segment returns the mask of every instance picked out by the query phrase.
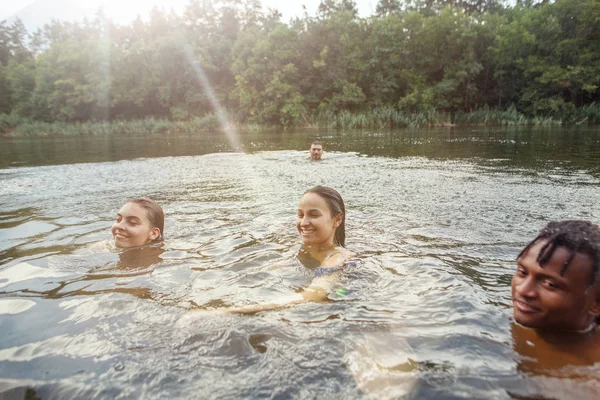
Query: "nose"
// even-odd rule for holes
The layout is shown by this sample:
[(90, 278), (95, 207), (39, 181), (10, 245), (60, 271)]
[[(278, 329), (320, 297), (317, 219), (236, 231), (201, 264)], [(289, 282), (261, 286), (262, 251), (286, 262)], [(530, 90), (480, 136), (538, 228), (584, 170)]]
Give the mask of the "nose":
[(308, 216), (304, 215), (306, 216), (302, 217), (301, 222), (301, 226), (307, 226), (309, 224), (309, 220)]
[(113, 224), (113, 229), (122, 229), (123, 224), (123, 220), (119, 221), (115, 221)]
[(533, 298), (537, 296), (537, 286), (535, 281), (535, 277), (531, 276), (527, 276), (522, 279), (516, 283), (515, 288), (516, 293), (520, 296), (526, 298)]

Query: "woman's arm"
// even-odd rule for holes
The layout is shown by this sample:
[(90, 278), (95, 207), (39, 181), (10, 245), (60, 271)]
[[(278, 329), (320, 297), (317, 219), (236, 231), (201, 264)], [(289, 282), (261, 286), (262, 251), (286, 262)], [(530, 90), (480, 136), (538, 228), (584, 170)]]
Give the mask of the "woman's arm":
[(247, 314), (252, 314), (263, 311), (267, 311), (285, 308), (297, 304), (308, 302), (321, 302), (325, 301), (335, 285), (339, 280), (341, 269), (347, 259), (342, 254), (338, 252), (326, 259), (320, 268), (321, 275), (314, 278), (309, 286), (301, 291), (300, 293), (282, 297), (276, 301), (269, 303), (230, 308), (225, 311), (232, 313)]
[(340, 271), (338, 270), (330, 274), (314, 278), (309, 286), (304, 289), (299, 293), (282, 297), (274, 302), (229, 308), (223, 311), (231, 313), (248, 314), (253, 314), (258, 312), (274, 310), (280, 309), (307, 302), (322, 302), (326, 300), (333, 287), (339, 279)]
[(316, 277), (312, 280), (311, 284), (300, 293), (304, 301), (309, 302), (321, 302), (326, 300), (333, 287), (339, 279), (340, 271), (336, 270), (330, 274), (322, 276)]

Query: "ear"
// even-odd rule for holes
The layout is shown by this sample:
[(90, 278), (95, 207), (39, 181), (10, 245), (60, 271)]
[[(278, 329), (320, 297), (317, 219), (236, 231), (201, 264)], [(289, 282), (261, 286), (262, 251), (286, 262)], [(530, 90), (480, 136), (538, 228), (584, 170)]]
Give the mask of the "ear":
[(341, 214), (336, 215), (335, 220), (335, 226), (336, 228), (340, 226), (342, 222), (343, 216), (343, 214), (339, 213)]
[(595, 318), (597, 318), (600, 314), (600, 285), (597, 281), (594, 288), (593, 289), (595, 293), (594, 292), (592, 303), (589, 309), (589, 314)]
[(153, 241), (160, 237), (160, 235), (161, 233), (159, 228), (157, 226), (150, 231), (149, 236), (150, 241)]

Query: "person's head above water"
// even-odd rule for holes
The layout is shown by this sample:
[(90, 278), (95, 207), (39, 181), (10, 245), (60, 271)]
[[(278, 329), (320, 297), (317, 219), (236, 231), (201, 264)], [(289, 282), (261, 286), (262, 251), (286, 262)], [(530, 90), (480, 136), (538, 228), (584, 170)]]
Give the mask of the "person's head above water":
[(160, 205), (148, 198), (136, 198), (128, 200), (118, 213), (116, 220), (111, 227), (111, 231), (115, 240), (115, 246), (119, 248), (128, 248), (141, 246), (163, 240), (164, 236), (164, 212)]
[(525, 247), (517, 257), (517, 270), (512, 279), (512, 295), (514, 318), (519, 324), (532, 328), (543, 330), (582, 331), (592, 327), (600, 314), (600, 286), (598, 274), (600, 255), (600, 228), (588, 221), (570, 220), (550, 223)]
[(322, 155), (323, 151), (323, 147), (321, 143), (317, 140), (316, 140), (311, 143), (310, 150), (310, 158), (313, 160), (321, 160)]
[(345, 246), (345, 207), (341, 195), (333, 189), (323, 186), (317, 186), (304, 193), (300, 200), (298, 205), (296, 225), (302, 239), (304, 245), (313, 246), (325, 246), (330, 247), (337, 246)]

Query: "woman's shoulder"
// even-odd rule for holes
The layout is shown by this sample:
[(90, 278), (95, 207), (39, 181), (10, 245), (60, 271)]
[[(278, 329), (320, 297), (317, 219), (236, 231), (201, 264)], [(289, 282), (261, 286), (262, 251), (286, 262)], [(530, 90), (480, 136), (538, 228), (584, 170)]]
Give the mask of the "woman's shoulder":
[(354, 254), (348, 250), (340, 246), (338, 246), (331, 251), (323, 261), (321, 265), (315, 272), (316, 276), (322, 275), (326, 275), (341, 270), (351, 263), (348, 262), (349, 260)]
[(345, 248), (340, 246), (335, 246), (326, 256), (323, 260), (322, 265), (323, 267), (328, 266), (332, 266), (343, 265), (343, 263), (354, 255), (353, 253)]

